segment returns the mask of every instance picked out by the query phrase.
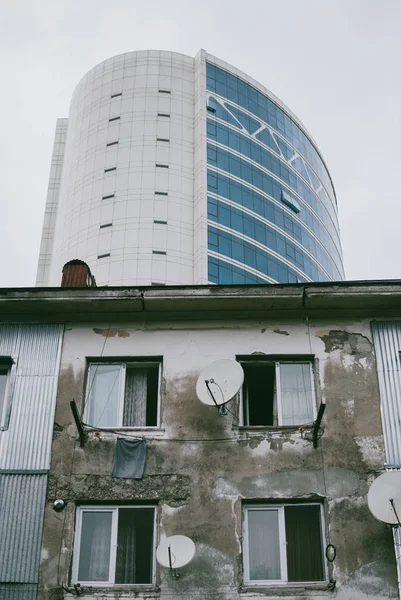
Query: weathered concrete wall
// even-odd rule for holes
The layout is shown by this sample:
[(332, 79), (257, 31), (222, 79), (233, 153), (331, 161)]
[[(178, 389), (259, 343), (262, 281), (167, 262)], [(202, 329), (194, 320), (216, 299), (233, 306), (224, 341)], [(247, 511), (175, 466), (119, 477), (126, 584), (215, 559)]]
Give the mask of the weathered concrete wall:
[[(158, 539), (175, 534), (189, 535), (196, 543), (197, 553), (191, 564), (182, 569), (182, 576), (174, 582), (163, 569), (158, 569), (156, 590), (141, 593), (130, 590), (84, 590), (85, 596), (92, 598), (128, 597), (197, 600), (251, 598), (255, 600), (284, 595), (289, 598), (324, 598), (328, 596), (341, 600), (383, 599), (397, 597), (397, 583), (391, 531), (374, 519), (367, 508), (366, 495), (370, 484), (383, 467), (384, 455), (375, 364), (368, 322), (304, 323), (241, 322), (220, 324), (206, 323), (129, 325), (121, 322), (110, 330), (101, 323), (94, 327), (68, 326), (65, 335), (54, 434), (52, 462), (42, 548), (40, 599), (54, 600), (74, 596), (58, 587), (61, 583), (70, 586), (76, 503), (151, 500), (158, 502)], [(325, 401), (324, 432), (317, 449), (313, 448), (310, 437), (297, 430), (263, 429), (257, 432), (238, 427), (233, 415), (219, 416), (216, 410), (202, 405), (195, 396), (195, 382), (201, 369), (214, 360), (253, 353), (276, 355), (315, 355), (317, 370), (317, 402)], [(145, 474), (142, 481), (114, 479), (110, 478), (116, 435), (104, 432), (97, 438), (93, 433), (82, 450), (79, 445), (69, 403), (73, 397), (81, 405), (85, 382), (86, 358), (100, 356), (163, 356), (163, 375), (160, 430), (149, 434)], [(334, 593), (319, 585), (309, 591), (286, 586), (279, 590), (244, 588), (242, 580), (242, 501), (257, 499), (294, 499), (325, 499), (326, 537), (337, 549), (337, 559), (328, 567), (328, 578), (337, 581)], [(53, 511), (52, 502), (59, 497), (67, 501), (67, 508), (58, 514)], [(238, 408), (234, 401), (229, 408), (235, 412)]]

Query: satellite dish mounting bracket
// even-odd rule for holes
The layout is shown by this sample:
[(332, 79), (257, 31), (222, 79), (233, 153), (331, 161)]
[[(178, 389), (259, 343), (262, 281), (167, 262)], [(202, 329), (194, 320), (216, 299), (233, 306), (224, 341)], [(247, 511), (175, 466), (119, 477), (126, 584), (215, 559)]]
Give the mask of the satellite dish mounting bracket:
[(171, 545), (169, 545), (168, 548), (168, 552), (169, 566), (170, 574), (172, 578), (173, 579), (177, 579), (179, 578), (179, 574), (176, 569), (173, 568), (173, 565), (171, 553)]
[(394, 500), (395, 499), (391, 498), (389, 500), (395, 515), (398, 523), (398, 527), (401, 527), (401, 523), (396, 509), (395, 506)]
[(225, 404), (218, 405), (216, 401), (213, 393), (210, 388), (209, 383), (215, 383), (215, 382), (214, 378), (210, 378), (209, 380), (205, 380), (205, 384), (209, 393), (217, 409), (218, 409), (219, 415), (226, 416), (228, 413), (228, 411), (225, 405)]

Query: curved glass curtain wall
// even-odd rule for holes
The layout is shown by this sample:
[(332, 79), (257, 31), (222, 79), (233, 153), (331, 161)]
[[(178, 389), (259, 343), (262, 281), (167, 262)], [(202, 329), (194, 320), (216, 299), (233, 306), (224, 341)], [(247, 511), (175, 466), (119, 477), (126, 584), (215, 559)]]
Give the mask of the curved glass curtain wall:
[(229, 284), (277, 282), (284, 283), (337, 280), (344, 278), (335, 193), (329, 174), (315, 147), (295, 122), (272, 101), (247, 83), (224, 70), (207, 63), (207, 130), (208, 194), (208, 226), (209, 280), (214, 283)]

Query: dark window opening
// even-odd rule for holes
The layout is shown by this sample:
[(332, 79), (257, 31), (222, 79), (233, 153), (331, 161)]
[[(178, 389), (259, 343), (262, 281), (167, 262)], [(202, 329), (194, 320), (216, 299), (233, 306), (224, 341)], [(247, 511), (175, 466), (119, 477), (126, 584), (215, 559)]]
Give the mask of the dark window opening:
[(122, 96), (122, 92), (118, 92), (120, 93), (115, 93), (111, 95), (111, 98), (115, 98), (121, 96)]
[(171, 94), (171, 91), (169, 90), (161, 89), (157, 90), (160, 92), (158, 93)]
[(156, 163), (156, 167), (163, 168), (164, 168), (168, 169), (169, 167), (169, 165), (158, 163)]
[(170, 117), (170, 114), (164, 113), (158, 113), (158, 116), (161, 117)]
[(120, 142), (116, 141), (112, 141), (114, 142), (110, 142), (106, 144), (106, 147), (110, 147), (111, 146), (116, 145)]
[(168, 196), (168, 192), (156, 191), (155, 190), (155, 195)]
[(106, 253), (98, 255), (97, 259), (98, 258), (99, 259), (107, 257), (111, 256), (110, 255), (110, 253)]
[(243, 404), (244, 412), (244, 424), (250, 426), (270, 426), (277, 425), (277, 412), (275, 398), (275, 364), (250, 365), (242, 364), (244, 371), (244, 381), (243, 392), (244, 400)]
[(100, 229), (105, 228), (111, 227), (112, 226), (112, 222), (108, 223), (100, 225)]
[(153, 250), (153, 254), (160, 255), (165, 255), (167, 254), (166, 251)]
[(109, 198), (114, 198), (115, 195), (113, 194), (110, 194), (102, 196), (102, 200), (111, 199)]
[(113, 171), (117, 170), (116, 169), (116, 167), (112, 167), (110, 168), (106, 168), (104, 171), (105, 173)]
[(167, 224), (167, 221), (165, 220), (154, 220), (154, 223), (157, 224), (163, 224), (163, 225)]
[(164, 142), (169, 142), (171, 141), (167, 138), (163, 138), (157, 137), (157, 141)]
[(109, 118), (109, 122), (114, 122), (112, 121), (120, 120), (120, 116), (116, 116), (116, 117)]
[(207, 111), (212, 113), (216, 113), (216, 108), (215, 108), (211, 106), (207, 106)]

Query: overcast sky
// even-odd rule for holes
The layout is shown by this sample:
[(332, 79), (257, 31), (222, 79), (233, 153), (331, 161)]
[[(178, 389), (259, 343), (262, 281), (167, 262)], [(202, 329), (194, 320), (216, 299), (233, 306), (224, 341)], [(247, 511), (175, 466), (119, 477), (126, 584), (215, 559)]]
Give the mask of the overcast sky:
[(71, 95), (80, 78), (96, 64), (116, 54), (138, 49), (163, 49), (194, 55), (201, 47), (252, 76), (277, 95), (300, 118), (319, 145), (333, 178), (338, 200), (346, 279), (401, 279), (401, 153), (400, 149), (401, 131), (401, 0), (54, 0), (1, 0), (0, 47), (2, 133), (0, 137), (0, 167), (2, 171), (0, 287), (34, 285), (56, 118), (67, 117)]

